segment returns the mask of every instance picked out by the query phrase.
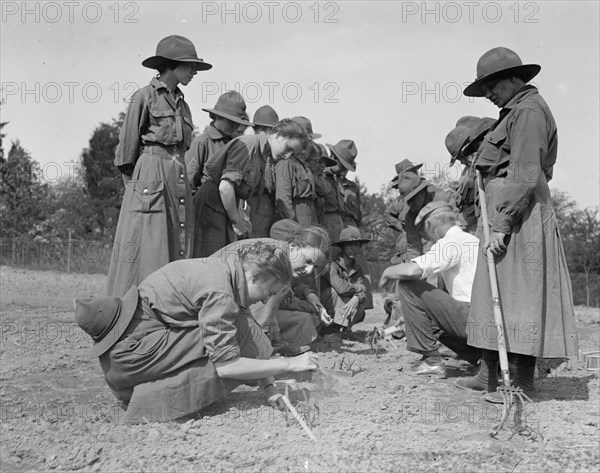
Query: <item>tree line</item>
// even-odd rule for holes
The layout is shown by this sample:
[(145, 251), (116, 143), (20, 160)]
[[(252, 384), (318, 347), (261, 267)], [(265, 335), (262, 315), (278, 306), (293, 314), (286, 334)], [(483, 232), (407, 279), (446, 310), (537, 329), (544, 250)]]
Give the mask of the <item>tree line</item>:
[[(4, 250), (6, 241), (17, 239), (44, 244), (65, 245), (69, 237), (110, 247), (115, 233), (124, 187), (121, 175), (113, 164), (115, 150), (124, 116), (122, 112), (118, 118), (106, 123), (100, 123), (93, 131), (87, 147), (80, 152), (78, 172), (51, 183), (45, 181), (39, 164), (16, 139), (6, 154), (0, 141), (0, 238), (3, 242), (2, 263), (11, 263)], [(600, 220), (598, 207), (580, 209), (567, 192), (554, 191), (552, 196), (569, 267), (572, 276), (576, 303), (600, 306)], [(364, 218), (361, 230), (373, 240), (366, 247), (367, 259), (373, 264), (373, 276), (376, 277), (394, 254), (397, 233), (385, 224), (385, 208), (398, 196), (389, 184), (376, 193), (369, 193), (364, 185), (357, 181), (360, 187)], [(98, 263), (97, 269), (102, 271), (106, 266), (111, 252), (106, 250), (102, 256), (106, 261)], [(7, 122), (1, 122), (0, 127), (0, 139), (4, 139)], [(456, 183), (445, 180), (444, 185), (450, 188)]]

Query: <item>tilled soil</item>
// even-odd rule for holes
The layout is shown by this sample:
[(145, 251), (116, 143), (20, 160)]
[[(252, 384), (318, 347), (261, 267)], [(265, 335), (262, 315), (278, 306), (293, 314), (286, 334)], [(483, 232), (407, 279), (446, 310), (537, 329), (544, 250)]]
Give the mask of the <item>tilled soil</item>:
[[(0, 471), (212, 472), (217, 471), (256, 472), (360, 472), (375, 471), (408, 472), (418, 471), (571, 472), (597, 471), (600, 460), (600, 416), (598, 371), (587, 371), (579, 360), (546, 360), (538, 365), (539, 400), (525, 407), (526, 422), (542, 434), (536, 441), (520, 435), (495, 439), (489, 435), (501, 416), (501, 406), (485, 403), (479, 394), (460, 390), (453, 385), (456, 378), (474, 373), (468, 363), (447, 359), (448, 378), (440, 380), (412, 376), (406, 371), (419, 357), (407, 351), (403, 341), (377, 343), (377, 354), (367, 341), (367, 331), (383, 322), (382, 297), (379, 293), (365, 323), (354, 328), (354, 332), (339, 344), (319, 344), (320, 366), (326, 368), (353, 363), (354, 376), (327, 376), (320, 374), (297, 379), (300, 383), (278, 381), (281, 391), (288, 384), (290, 399), (301, 410), (306, 407), (305, 394), (312, 409), (312, 430), (318, 441), (312, 441), (291, 416), (268, 407), (259, 388), (243, 385), (225, 399), (194, 418), (177, 422), (130, 425), (121, 424), (123, 413), (106, 386), (97, 360), (86, 356), (91, 343), (73, 321), (72, 297), (103, 292), (105, 276), (31, 271), (1, 267), (0, 430), (1, 436)], [(577, 308), (582, 352), (600, 351), (599, 309)]]

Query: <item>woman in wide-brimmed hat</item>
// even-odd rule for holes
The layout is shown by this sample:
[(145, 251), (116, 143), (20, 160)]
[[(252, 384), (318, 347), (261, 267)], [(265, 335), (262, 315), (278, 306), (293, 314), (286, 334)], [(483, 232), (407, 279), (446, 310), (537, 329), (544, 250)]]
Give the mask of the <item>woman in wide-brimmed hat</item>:
[(324, 329), (324, 333), (335, 331), (350, 331), (352, 326), (364, 320), (369, 284), (364, 272), (356, 261), (356, 257), (362, 245), (371, 241), (361, 236), (359, 229), (352, 225), (341, 230), (339, 238), (332, 244), (339, 247), (341, 251), (334, 259), (331, 264), (329, 273), (323, 280), (323, 286), (321, 292), (321, 300), (328, 313), (333, 315), (333, 323), (329, 328)]
[(188, 179), (184, 157), (192, 139), (193, 125), (190, 110), (178, 85), (187, 85), (198, 71), (210, 69), (211, 65), (199, 58), (191, 41), (181, 36), (171, 35), (158, 42), (155, 55), (143, 61), (142, 66), (158, 70), (158, 75), (146, 86), (134, 93), (121, 129), (119, 144), (116, 150), (115, 163), (121, 172), (126, 183), (126, 187), (117, 227), (107, 286), (109, 295), (122, 296), (132, 286), (137, 284), (154, 271), (171, 261), (191, 257), (193, 236), (194, 220), (190, 185)]
[[(494, 255), (506, 331), (506, 348), (512, 361), (516, 364), (515, 383), (528, 393), (532, 394), (536, 357), (563, 358), (577, 353), (577, 335), (574, 318), (571, 284), (548, 185), (557, 157), (557, 127), (550, 109), (535, 86), (526, 84), (540, 72), (540, 65), (523, 64), (519, 56), (509, 48), (497, 47), (485, 53), (477, 63), (477, 79), (464, 90), (466, 96), (485, 97), (501, 109), (500, 117), (480, 144), (476, 166), (484, 177), (491, 231), (491, 241), (484, 243)], [(484, 327), (494, 326), (493, 305), (486, 258), (478, 258), (469, 316), (469, 344), (484, 349), (482, 368), (475, 378), (459, 382), (462, 387), (484, 389), (497, 380), (497, 341)], [(485, 399), (502, 402), (501, 396), (490, 395)]]

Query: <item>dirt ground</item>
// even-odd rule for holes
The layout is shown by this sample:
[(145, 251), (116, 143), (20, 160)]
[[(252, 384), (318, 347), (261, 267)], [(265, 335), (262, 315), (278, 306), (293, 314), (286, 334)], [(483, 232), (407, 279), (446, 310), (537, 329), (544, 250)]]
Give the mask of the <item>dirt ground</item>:
[[(98, 361), (85, 355), (91, 343), (73, 321), (72, 297), (103, 291), (105, 276), (33, 271), (1, 267), (0, 343), (0, 471), (5, 472), (61, 471), (126, 472), (192, 472), (365, 472), (369, 471), (412, 472), (458, 471), (463, 472), (597, 472), (600, 464), (600, 404), (598, 371), (587, 371), (576, 358), (562, 362), (545, 362), (538, 366), (540, 399), (524, 411), (529, 424), (538, 429), (544, 437), (534, 441), (519, 436), (500, 441), (488, 436), (500, 417), (501, 408), (484, 402), (479, 394), (458, 390), (454, 385), (455, 378), (472, 374), (470, 366), (460, 361), (447, 360), (449, 378), (442, 380), (412, 377), (406, 371), (419, 356), (407, 351), (404, 342), (380, 343), (378, 355), (365, 340), (368, 330), (383, 322), (382, 295), (378, 295), (365, 323), (355, 327), (352, 336), (337, 347), (321, 346), (320, 365), (327, 368), (343, 359), (364, 370), (352, 377), (328, 377), (328, 393), (319, 381), (320, 375), (292, 387), (290, 393), (293, 403), (303, 399), (302, 392), (309, 393), (314, 415), (313, 431), (318, 440), (312, 442), (296, 422), (266, 405), (262, 391), (243, 385), (224, 400), (189, 421), (130, 425), (120, 424), (123, 414), (103, 380)], [(600, 350), (600, 315), (598, 309), (577, 307), (582, 352)]]

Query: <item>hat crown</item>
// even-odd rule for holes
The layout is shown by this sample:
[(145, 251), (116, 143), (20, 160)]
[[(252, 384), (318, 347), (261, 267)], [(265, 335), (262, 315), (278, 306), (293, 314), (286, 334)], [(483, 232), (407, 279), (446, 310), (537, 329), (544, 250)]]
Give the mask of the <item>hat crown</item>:
[(311, 122), (308, 118), (301, 116), (297, 116), (290, 119), (302, 127), (307, 134), (313, 134), (313, 131)]
[(76, 300), (75, 317), (79, 326), (96, 342), (102, 339), (110, 330), (114, 325), (118, 317), (121, 306), (121, 300), (117, 298), (107, 297), (96, 299), (80, 299)]
[(423, 164), (416, 165), (407, 159), (404, 159), (404, 160), (400, 162), (395, 165), (395, 169), (397, 174), (401, 174), (405, 172), (416, 172), (422, 165)]
[(235, 116), (239, 118), (247, 119), (246, 108), (246, 104), (244, 98), (237, 91), (227, 91), (219, 97), (213, 111), (219, 112)]
[(327, 145), (330, 149), (332, 151), (332, 155), (339, 159), (342, 165), (351, 171), (356, 171), (356, 165), (355, 161), (358, 153), (356, 145), (354, 141), (349, 139), (341, 139), (337, 144), (333, 146), (329, 144)]
[(276, 112), (270, 105), (265, 105), (258, 108), (255, 113), (253, 119), (253, 124), (263, 126), (274, 126), (279, 120), (278, 114)]
[(463, 116), (456, 121), (455, 127), (464, 126), (469, 128), (473, 128), (480, 120), (480, 118), (475, 116)]
[(521, 58), (513, 51), (504, 47), (497, 47), (488, 51), (482, 55), (477, 64), (477, 79), (508, 69), (521, 66), (523, 65)]
[(357, 241), (364, 242), (369, 240), (362, 237), (360, 231), (357, 227), (349, 226), (341, 230), (339, 238), (336, 243), (343, 243)]
[(451, 130), (448, 134), (445, 139), (445, 145), (448, 151), (452, 156), (456, 155), (469, 136), (471, 129), (465, 126), (458, 126)]
[(199, 59), (195, 48), (192, 42), (187, 38), (177, 35), (172, 35), (166, 37), (159, 41), (156, 50), (156, 56), (160, 56), (171, 60), (194, 59)]
[(418, 214), (415, 220), (415, 225), (419, 226), (428, 218), (435, 214), (443, 212), (453, 212), (454, 208), (447, 202), (438, 200), (430, 202), (424, 206)]

